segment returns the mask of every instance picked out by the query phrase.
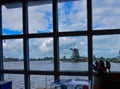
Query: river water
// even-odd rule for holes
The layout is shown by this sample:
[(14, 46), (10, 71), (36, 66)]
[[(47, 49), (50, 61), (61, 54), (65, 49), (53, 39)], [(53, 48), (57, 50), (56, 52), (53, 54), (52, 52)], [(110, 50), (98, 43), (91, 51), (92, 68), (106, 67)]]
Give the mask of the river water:
[[(30, 77), (31, 89), (36, 89), (40, 87), (44, 88), (48, 87), (49, 88), (50, 86), (50, 82), (51, 84), (54, 80), (54, 77), (51, 75), (30, 75)], [(88, 71), (88, 63), (86, 62), (80, 62), (76, 63), (72, 62), (60, 62), (60, 70), (69, 71)], [(25, 89), (24, 86), (24, 75), (22, 74), (5, 74), (5, 77), (4, 77), (6, 81), (12, 81), (13, 87), (12, 85), (12, 89)], [(30, 70), (45, 70), (49, 71), (50, 69), (50, 71), (54, 69), (54, 66), (52, 62), (50, 61), (31, 61), (30, 64)], [(15, 70), (13, 69), (23, 70), (24, 66), (23, 67), (23, 63), (22, 61), (20, 62), (4, 62), (4, 69), (11, 69)], [(120, 64), (118, 63), (112, 63), (111, 66), (111, 71), (114, 72), (112, 71), (117, 72), (115, 71), (120, 72)], [(88, 79), (88, 77), (78, 76), (62, 76), (59, 78), (63, 79), (76, 78), (84, 79)]]

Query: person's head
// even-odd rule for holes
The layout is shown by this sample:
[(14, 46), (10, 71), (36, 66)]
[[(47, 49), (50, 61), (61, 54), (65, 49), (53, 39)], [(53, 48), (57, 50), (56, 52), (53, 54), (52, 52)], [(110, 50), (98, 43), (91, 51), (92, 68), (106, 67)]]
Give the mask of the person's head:
[(98, 59), (97, 61), (96, 59), (95, 64), (98, 68), (99, 64)]
[(100, 62), (100, 66), (104, 67), (105, 65), (103, 61), (103, 60), (98, 61)]

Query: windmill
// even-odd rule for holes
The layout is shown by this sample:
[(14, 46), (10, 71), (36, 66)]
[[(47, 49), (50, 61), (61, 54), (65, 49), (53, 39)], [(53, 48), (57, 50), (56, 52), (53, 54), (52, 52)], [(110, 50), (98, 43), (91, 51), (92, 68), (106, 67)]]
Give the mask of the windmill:
[(80, 56), (79, 57), (79, 52), (78, 48), (75, 48), (75, 44), (74, 42), (74, 47), (69, 49), (72, 51), (71, 59), (75, 60), (73, 61), (78, 61)]

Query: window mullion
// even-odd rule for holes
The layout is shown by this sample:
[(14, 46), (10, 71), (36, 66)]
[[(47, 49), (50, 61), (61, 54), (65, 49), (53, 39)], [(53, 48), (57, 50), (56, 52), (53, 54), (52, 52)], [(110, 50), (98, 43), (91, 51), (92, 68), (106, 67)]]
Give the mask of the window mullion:
[[(3, 48), (2, 44), (3, 40), (4, 39), (0, 38), (0, 71), (4, 70), (3, 69)], [(0, 35), (2, 38), (2, 5), (0, 5)], [(0, 73), (0, 81), (4, 80), (3, 73)]]
[[(92, 45), (93, 47), (92, 40), (92, 0), (87, 0), (87, 20), (88, 34), (88, 68), (89, 80), (93, 81), (92, 80), (93, 73), (92, 71), (92, 67), (93, 59), (92, 61), (93, 57), (92, 59), (93, 52), (93, 48)], [(92, 89), (92, 83), (91, 85), (91, 89)]]
[(23, 11), (23, 38), (24, 36), (23, 41), (23, 45), (24, 47), (23, 46), (24, 50), (24, 70), (25, 84), (25, 89), (30, 89), (30, 75), (28, 74), (29, 68), (29, 47), (27, 35), (28, 35), (28, 2), (23, 1), (22, 5), (23, 4), (22, 6), (24, 7), (22, 7)]
[(55, 80), (59, 79), (59, 43), (58, 30), (58, 7), (57, 0), (52, 0), (53, 3), (52, 4), (53, 8), (52, 6), (53, 12), (53, 28), (54, 38), (53, 36), (54, 42), (53, 40), (54, 44), (54, 74)]

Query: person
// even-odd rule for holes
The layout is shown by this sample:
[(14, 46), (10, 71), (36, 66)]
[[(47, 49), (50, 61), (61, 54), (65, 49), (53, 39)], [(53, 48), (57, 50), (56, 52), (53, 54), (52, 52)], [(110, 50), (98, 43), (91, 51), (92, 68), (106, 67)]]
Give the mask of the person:
[(97, 71), (98, 73), (99, 63), (97, 60), (95, 63), (95, 66), (93, 63), (92, 68), (95, 70), (93, 71)]

